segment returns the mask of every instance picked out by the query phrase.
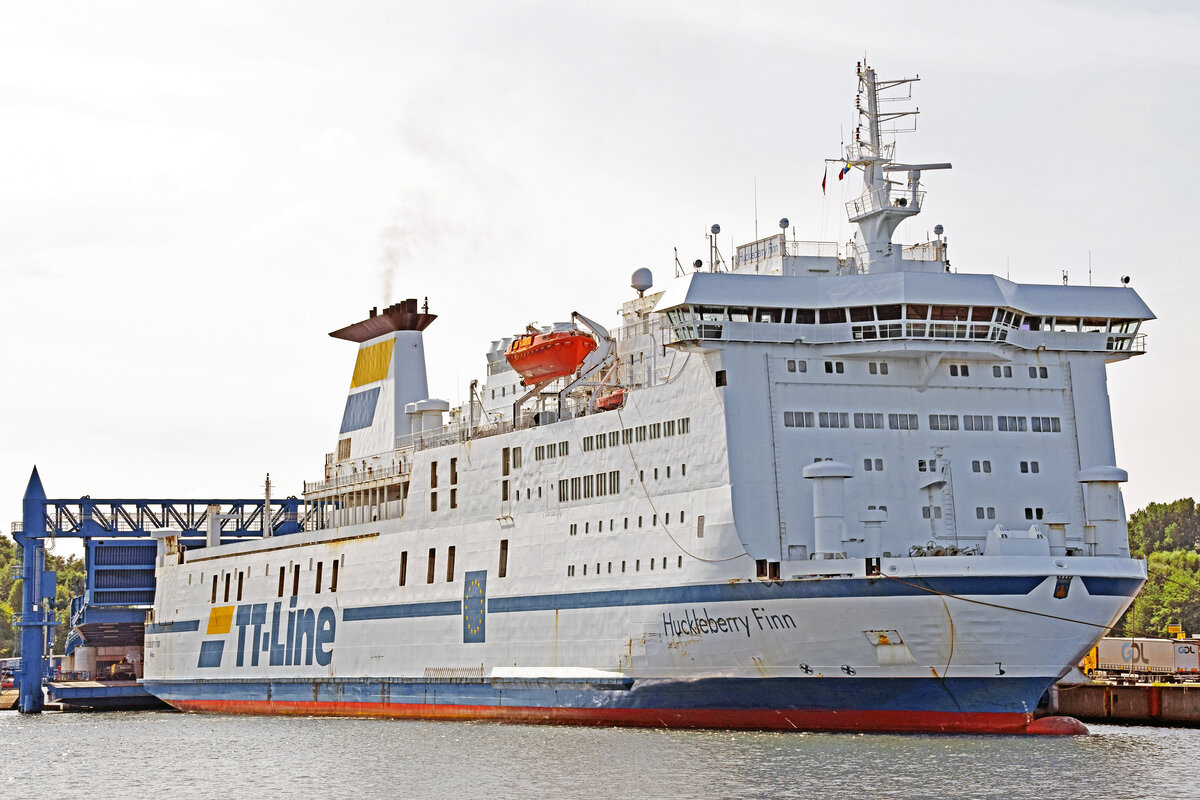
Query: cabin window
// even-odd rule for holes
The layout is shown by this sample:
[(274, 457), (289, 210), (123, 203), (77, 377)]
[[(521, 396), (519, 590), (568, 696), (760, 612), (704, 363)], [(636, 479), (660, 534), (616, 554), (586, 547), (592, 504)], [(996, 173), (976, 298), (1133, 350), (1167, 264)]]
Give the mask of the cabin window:
[(453, 509), (457, 508), (457, 488), (450, 488), (450, 508)]
[(212, 579), (211, 603), (215, 604), (217, 599), (218, 581), (218, 576), (215, 574), (213, 574)]
[(446, 582), (453, 582), (454, 578), (455, 556), (456, 546), (449, 546), (447, 553), (447, 561)]
[(435, 460), (430, 463), (430, 488), (437, 488), (438, 484), (438, 464)]
[[(722, 387), (727, 385), (726, 370), (717, 370), (715, 374), (715, 385), (718, 387)], [(638, 430), (640, 431), (645, 428), (643, 426)]]
[(322, 587), (322, 580), (323, 562), (317, 562), (315, 570), (315, 593), (317, 594), (321, 593)]
[(506, 538), (500, 541), (499, 552), (498, 577), (502, 578), (506, 577), (507, 572), (508, 550), (509, 542)]
[(964, 415), (962, 419), (964, 430), (971, 431), (991, 431), (993, 428), (993, 417), (984, 415)]
[(1004, 432), (1024, 432), (1027, 428), (1026, 417), (1008, 416), (999, 416), (996, 418), (997, 424), (997, 430)]
[(436, 568), (436, 548), (430, 548), (428, 552), (427, 575), (427, 584), (434, 584)]
[(286, 568), (282, 566), (279, 569), (278, 587), (277, 596), (283, 598), (284, 592)]
[(408, 555), (407, 551), (402, 551), (400, 558), (399, 569), (399, 586), (406, 586), (407, 569)]
[(818, 419), (819, 427), (824, 428), (849, 428), (849, 414), (846, 412), (818, 412)]
[(437, 493), (436, 491), (430, 493), (430, 511), (435, 512), (438, 510)]
[(456, 484), (458, 480), (457, 459), (456, 457), (450, 459), (450, 481), (451, 485)]
[(957, 415), (936, 414), (931, 414), (929, 417), (929, 424), (930, 430), (959, 430), (959, 421)]
[(331, 576), (330, 592), (336, 592), (338, 587), (339, 565), (344, 558), (344, 554), (332, 563)]
[(223, 602), (227, 603), (229, 602), (231, 581), (232, 574), (227, 572), (224, 576), (224, 585)]
[(237, 591), (236, 600), (240, 602), (242, 600), (243, 590), (243, 581), (244, 573), (241, 571), (238, 572), (237, 587)]

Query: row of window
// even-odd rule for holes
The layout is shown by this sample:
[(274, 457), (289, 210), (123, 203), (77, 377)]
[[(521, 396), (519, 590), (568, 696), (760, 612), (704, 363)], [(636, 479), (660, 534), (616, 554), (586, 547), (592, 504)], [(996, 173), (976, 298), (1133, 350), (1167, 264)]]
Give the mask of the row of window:
[(684, 324), (697, 320), (703, 322), (751, 322), (797, 324), (821, 324), (854, 323), (899, 320), (914, 320), (930, 322), (993, 323), (1010, 328), (1070, 332), (1107, 332), (1129, 334), (1137, 330), (1138, 320), (1094, 318), (1025, 316), (1015, 310), (986, 306), (913, 304), (888, 304), (875, 306), (824, 308), (777, 308), (703, 305), (683, 307), (666, 312), (672, 325)]
[[(499, 544), (497, 578), (503, 578), (507, 577), (507, 567), (509, 543), (508, 539), (502, 539)], [(428, 549), (426, 568), (426, 584), (434, 584), (437, 573), (437, 547)], [(455, 546), (447, 546), (446, 558), (445, 581), (452, 583), (455, 579), (455, 572), (456, 550)], [(408, 577), (409, 552), (406, 550), (401, 553), (399, 563), (399, 573), (398, 586), (406, 586)]]
[(592, 435), (583, 438), (583, 451), (590, 451), (673, 436), (677, 434), (682, 435), (690, 433), (690, 416), (674, 420), (670, 420)]
[(551, 443), (547, 445), (537, 446), (535, 449), (535, 460), (539, 461), (568, 455), (569, 449), (567, 440), (555, 443)]
[[(584, 576), (589, 575), (589, 563), (579, 565), (580, 569), (577, 574), (577, 566), (573, 564), (567, 566), (567, 577), (574, 577), (578, 574)], [(655, 571), (656, 563), (660, 563), (659, 569), (664, 570), (668, 569), (668, 557), (662, 557), (660, 562), (655, 558), (647, 559), (648, 571)], [(604, 574), (612, 574), (614, 570), (614, 562), (608, 561), (606, 573), (601, 571), (602, 562), (595, 562), (591, 574), (597, 576)], [(642, 564), (642, 559), (635, 559), (631, 571), (640, 572)], [(618, 573), (625, 573), (627, 569), (627, 562), (622, 560), (619, 565)], [(682, 568), (682, 556), (677, 556), (677, 568)]]
[[(242, 601), (245, 581), (251, 575), (246, 569), (211, 574), (210, 603), (218, 603), (219, 589), (223, 584), (223, 591), (219, 592), (223, 603)], [(328, 592), (336, 592), (338, 587), (339, 569), (343, 556), (330, 562), (330, 569), (325, 571), (325, 562), (309, 558), (309, 569), (313, 572), (314, 594), (320, 594), (325, 586), (325, 576), (328, 576)], [(289, 569), (291, 576), (291, 596), (298, 596), (300, 592), (301, 563), (297, 562), (288, 566), (279, 566), (277, 597), (283, 597), (288, 583)], [(270, 565), (266, 564), (263, 576), (270, 576)], [(200, 583), (204, 584), (204, 576), (201, 572)], [(189, 585), (192, 578), (189, 574)]]
[[(704, 516), (700, 514), (697, 518), (697, 538), (704, 538)], [(579, 532), (579, 523), (571, 523), (568, 530), (570, 536), (577, 536)], [(601, 533), (605, 531), (605, 520), (597, 520), (596, 533)], [(664, 525), (670, 526), (672, 517), (671, 512), (665, 512), (663, 520)], [(616, 531), (615, 518), (610, 518), (607, 522), (609, 532)], [(683, 525), (686, 521), (686, 512), (680, 511), (678, 515), (678, 524)], [(592, 532), (590, 521), (585, 521), (583, 525), (583, 533), (587, 534)], [(640, 514), (636, 519), (636, 528), (642, 528), (644, 524), (644, 517)], [(630, 517), (624, 517), (622, 530), (630, 530)], [(658, 514), (653, 514), (650, 523), (652, 528), (658, 526)]]
[[(848, 412), (836, 412), (784, 411), (783, 416), (784, 427), (795, 428), (851, 428), (851, 419), (855, 429), (884, 429), (884, 414), (876, 412), (855, 412), (852, 417)], [(985, 431), (1022, 432), (1027, 431), (1053, 433), (1061, 432), (1061, 419), (1057, 417), (1033, 417), (999, 416), (993, 419), (990, 415), (961, 415), (961, 429), (968, 431)], [(891, 413), (887, 415), (887, 428), (893, 430), (919, 430), (919, 423), (917, 414)], [(960, 430), (960, 416), (951, 414), (929, 414), (929, 430), (952, 431)]]
[[(970, 377), (970, 364), (958, 363), (947, 365), (950, 377)], [(868, 362), (868, 373), (872, 375), (889, 375), (889, 362), (873, 362)], [(807, 361), (794, 359), (787, 359), (787, 372), (798, 373), (807, 373)], [(846, 369), (843, 361), (824, 361), (824, 371), (829, 374), (844, 374)], [(1044, 366), (1028, 366), (1029, 378), (1039, 379), (1045, 379), (1049, 377), (1048, 368)], [(993, 376), (998, 378), (1002, 377), (1009, 378), (1013, 377), (1013, 367), (1008, 365), (1003, 366), (993, 365)]]
[(558, 499), (560, 503), (612, 494), (618, 494), (620, 490), (620, 470), (611, 471), (558, 480)]
[[(977, 519), (996, 520), (996, 507), (981, 507), (975, 507), (975, 515)], [(921, 515), (926, 519), (942, 519), (942, 508), (938, 506), (923, 506)], [(1023, 512), (1026, 520), (1042, 520), (1044, 515), (1044, 509), (1039, 507), (1026, 507)]]

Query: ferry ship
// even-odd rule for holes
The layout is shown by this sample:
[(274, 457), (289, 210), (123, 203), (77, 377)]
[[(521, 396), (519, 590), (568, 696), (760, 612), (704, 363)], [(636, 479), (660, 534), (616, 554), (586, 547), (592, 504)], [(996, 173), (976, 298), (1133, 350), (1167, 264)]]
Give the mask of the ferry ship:
[(321, 479), (305, 485), (304, 517), (262, 539), (183, 549), (176, 535), (160, 539), (155, 604), (146, 628), (145, 686), (177, 709), (208, 712), (357, 715), (704, 728), (1020, 733), (1038, 731), (1033, 712), (1044, 691), (1083, 657), (1125, 610), (1146, 579), (1145, 562), (1130, 557), (1106, 384), (1106, 366), (1145, 352), (1141, 324), (1154, 316), (1129, 286), (1030, 285), (951, 269), (945, 236), (908, 247), (891, 242), (897, 225), (923, 210), (922, 173), (951, 165), (899, 163), (884, 126), (907, 113), (879, 109), (918, 79), (884, 80), (862, 63), (857, 67), (859, 125), (835, 167), (862, 174), (863, 192), (845, 207), (858, 232), (848, 244), (798, 241), (781, 219), (780, 232), (739, 247), (727, 264), (711, 232), (709, 258), (681, 270), (661, 292), (642, 269), (612, 331), (585, 315), (494, 340), (467, 402), (455, 407), (429, 395), (422, 339), (436, 316), (414, 299), (396, 303), (330, 334), (358, 346), (342, 420)]

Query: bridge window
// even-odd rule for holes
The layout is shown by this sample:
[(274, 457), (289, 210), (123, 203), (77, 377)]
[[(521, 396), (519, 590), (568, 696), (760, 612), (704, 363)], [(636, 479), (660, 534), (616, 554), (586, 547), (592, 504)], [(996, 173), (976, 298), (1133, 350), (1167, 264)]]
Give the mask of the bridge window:
[(827, 324), (844, 323), (846, 320), (846, 308), (826, 308), (819, 310), (819, 320), (821, 324)]

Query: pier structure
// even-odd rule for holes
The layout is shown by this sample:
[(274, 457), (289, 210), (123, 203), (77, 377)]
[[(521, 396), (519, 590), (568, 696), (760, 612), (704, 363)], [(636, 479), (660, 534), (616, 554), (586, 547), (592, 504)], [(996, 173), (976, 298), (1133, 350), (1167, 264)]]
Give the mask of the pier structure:
[[(23, 713), (40, 713), (45, 703), (43, 684), (48, 683), (51, 697), (68, 704), (92, 707), (136, 704), (139, 698), (151, 698), (137, 683), (146, 617), (153, 604), (155, 589), (154, 569), (167, 535), (176, 536), (183, 548), (298, 532), (305, 528), (310, 512), (297, 497), (271, 500), (269, 486), (265, 497), (250, 499), (138, 499), (48, 498), (34, 466), (23, 499), (23, 520), (13, 526), (12, 535), (21, 552), (22, 604), (12, 615), (20, 663), (14, 677), (18, 692), (17, 709)], [(47, 545), (60, 538), (83, 539), (86, 576), (84, 593), (72, 599), (65, 656), (70, 659), (64, 678), (80, 680), (51, 681), (49, 646), (58, 623), (55, 606), (58, 574), (45, 568)], [(132, 664), (124, 660), (124, 654), (131, 651), (139, 656)], [(111, 670), (120, 661), (121, 670)], [(124, 680), (95, 680), (108, 677)]]

